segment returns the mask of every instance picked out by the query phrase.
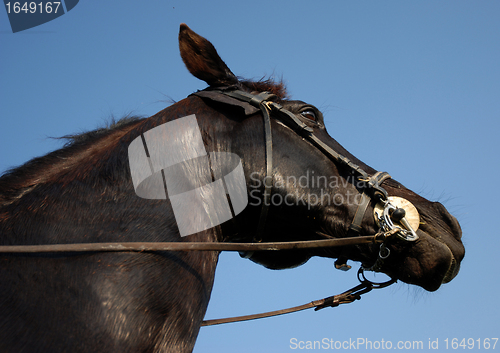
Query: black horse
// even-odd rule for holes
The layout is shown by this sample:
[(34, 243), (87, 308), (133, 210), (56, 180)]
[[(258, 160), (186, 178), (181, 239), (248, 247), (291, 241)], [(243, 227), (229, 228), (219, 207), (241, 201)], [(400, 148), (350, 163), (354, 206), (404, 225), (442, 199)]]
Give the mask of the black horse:
[[(119, 242), (253, 242), (257, 237), (264, 242), (305, 240), (346, 237), (358, 206), (359, 187), (352, 179), (351, 169), (333, 161), (316, 147), (276, 119), (271, 119), (273, 158), (271, 200), (265, 225), (259, 230), (267, 165), (262, 113), (245, 114), (241, 107), (193, 95), (146, 119), (125, 119), (108, 128), (72, 136), (65, 147), (9, 171), (0, 178), (0, 245)], [(160, 252), (88, 252), (53, 254), (0, 254), (0, 352), (188, 352), (192, 350), (210, 298), (219, 251), (200, 252), (164, 251)], [(195, 114), (206, 152), (231, 152), (241, 159), (248, 195), (246, 208), (226, 223), (182, 237), (169, 200), (139, 198), (133, 185), (128, 153), (130, 143), (157, 126)], [(415, 242), (393, 241), (388, 246), (392, 253), (379, 269), (393, 278), (434, 291), (457, 274), (464, 252), (459, 224), (440, 203), (428, 201), (390, 178), (382, 183), (389, 196), (398, 196), (412, 202), (420, 215), (420, 225)], [(320, 112), (312, 105), (288, 99), (284, 85), (267, 80), (255, 82), (238, 79), (223, 62), (210, 42), (196, 34), (183, 24), (179, 36), (181, 55), (189, 71), (209, 85), (209, 89), (234, 87), (241, 91), (256, 94), (266, 91), (275, 95), (274, 99), (310, 129), (319, 140), (372, 175), (375, 171), (354, 157), (328, 135)], [(379, 246), (374, 244), (337, 248), (270, 252), (262, 251), (251, 254), (251, 260), (273, 269), (287, 268), (303, 264), (312, 256), (352, 259), (370, 265), (378, 258)], [(373, 216), (376, 201), (371, 200), (357, 232), (362, 235), (375, 234), (379, 228)], [(192, 141), (184, 140), (187, 149)]]

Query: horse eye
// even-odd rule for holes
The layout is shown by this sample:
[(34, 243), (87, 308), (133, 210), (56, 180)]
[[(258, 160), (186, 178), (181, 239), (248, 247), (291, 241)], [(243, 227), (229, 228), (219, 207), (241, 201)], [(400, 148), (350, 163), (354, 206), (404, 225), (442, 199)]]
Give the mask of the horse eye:
[(300, 113), (301, 115), (310, 120), (316, 122), (317, 118), (316, 119), (316, 115), (314, 111), (309, 109), (310, 110), (306, 110)]

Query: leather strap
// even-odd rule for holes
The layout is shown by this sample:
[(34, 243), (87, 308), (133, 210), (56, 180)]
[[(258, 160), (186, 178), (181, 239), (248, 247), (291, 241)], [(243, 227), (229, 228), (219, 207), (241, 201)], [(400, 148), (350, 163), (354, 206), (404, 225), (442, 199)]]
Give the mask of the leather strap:
[(350, 231), (353, 231), (359, 234), (361, 234), (362, 230), (361, 225), (368, 206), (371, 200), (372, 199), (363, 192), (361, 194), (361, 201), (358, 206), (355, 215), (349, 228)]
[(225, 106), (237, 109), (246, 116), (250, 116), (259, 112), (261, 108), (253, 106), (246, 101), (242, 101), (241, 99), (237, 98), (227, 95), (221, 94), (221, 90), (203, 90), (194, 93), (189, 96), (197, 96), (209, 101), (225, 105)]
[[(349, 228), (350, 230), (360, 234), (362, 233), (361, 225), (368, 206), (371, 200), (371, 197), (365, 194), (364, 190), (361, 194), (361, 201), (359, 204), (352, 222)], [(369, 189), (380, 193), (380, 195), (374, 195), (387, 200), (388, 196), (386, 190), (380, 186), (385, 180), (392, 177), (386, 172), (378, 172), (369, 178), (365, 179), (360, 178), (359, 181), (365, 181)]]
[[(256, 95), (251, 94), (243, 91), (224, 91), (223, 94), (247, 102), (253, 106), (260, 108), (263, 116), (264, 128), (265, 154), (265, 163), (264, 190), (261, 211), (257, 228), (257, 231), (254, 237), (255, 241), (260, 242), (262, 241), (268, 213), (271, 201), (271, 196), (273, 181), (273, 157), (271, 121), (269, 104), (271, 99), (275, 99), (276, 96), (267, 92), (262, 92)], [(252, 254), (240, 254), (244, 257), (247, 257)]]
[(317, 234), (328, 239), (302, 241), (282, 242), (244, 243), (196, 242), (133, 242), (111, 243), (85, 243), (63, 244), (16, 245), (0, 245), (0, 253), (20, 254), (41, 253), (69, 253), (102, 252), (135, 252), (158, 251), (272, 251), (345, 246), (352, 245), (368, 244), (379, 243), (383, 241), (386, 236), (382, 233), (378, 233), (374, 235), (348, 238), (331, 238), (327, 235), (318, 231)]
[(348, 304), (361, 299), (361, 295), (365, 294), (374, 289), (384, 288), (396, 282), (396, 280), (392, 279), (382, 283), (375, 283), (367, 280), (364, 276), (362, 267), (358, 272), (358, 279), (362, 282), (358, 285), (340, 294), (313, 301), (309, 303), (285, 309), (250, 315), (241, 316), (209, 320), (204, 320), (200, 326), (208, 326), (229, 323), (245, 321), (281, 315), (312, 308), (316, 311), (329, 307), (336, 307), (342, 304)]
[(266, 174), (264, 180), (264, 188), (263, 203), (259, 219), (259, 223), (257, 228), (256, 241), (260, 242), (262, 239), (268, 213), (271, 201), (271, 194), (273, 182), (273, 163), (272, 152), (273, 154), (272, 146), (272, 142), (271, 121), (268, 109), (265, 107), (264, 103), (261, 103), (263, 115), (264, 123), (265, 152), (266, 156)]

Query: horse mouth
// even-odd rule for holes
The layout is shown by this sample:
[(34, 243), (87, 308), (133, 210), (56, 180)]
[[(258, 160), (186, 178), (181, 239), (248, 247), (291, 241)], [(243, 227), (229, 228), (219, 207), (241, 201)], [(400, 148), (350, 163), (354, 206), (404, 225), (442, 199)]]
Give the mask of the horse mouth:
[[(452, 245), (448, 244), (439, 238), (432, 238), (440, 243), (448, 252), (449, 256), (447, 260), (448, 264), (448, 267), (446, 271), (442, 276), (441, 280), (438, 286), (448, 283), (456, 277), (459, 271), (460, 267), (460, 261), (463, 256), (461, 257), (460, 251)], [(451, 249), (453, 248), (458, 252), (456, 253)]]
[[(441, 284), (445, 284), (450, 282), (451, 280), (455, 278), (459, 271), (460, 267), (460, 261), (457, 261), (457, 258), (454, 252), (450, 246), (439, 238), (434, 238), (447, 249), (451, 258), (450, 261), (449, 266), (443, 277), (441, 281)], [(460, 254), (457, 255), (460, 256)]]
[(449, 282), (457, 276), (460, 268), (460, 262), (463, 257), (461, 249), (458, 243), (447, 244), (440, 238), (430, 236), (428, 232), (420, 229), (417, 231), (420, 238), (408, 249), (410, 253), (397, 260), (402, 260), (407, 266), (400, 266), (395, 277), (406, 283), (413, 284), (421, 287), (430, 292), (436, 291), (440, 286)]
[(442, 284), (445, 284), (450, 282), (458, 273), (459, 266), (452, 251), (447, 247), (450, 252), (452, 257), (451, 260), (450, 265), (442, 280)]

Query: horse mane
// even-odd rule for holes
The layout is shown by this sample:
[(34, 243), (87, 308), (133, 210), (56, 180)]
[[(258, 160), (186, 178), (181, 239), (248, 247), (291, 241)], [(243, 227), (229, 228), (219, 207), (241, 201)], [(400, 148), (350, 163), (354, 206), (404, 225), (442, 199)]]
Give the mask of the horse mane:
[(126, 116), (117, 120), (113, 116), (110, 121), (106, 123), (106, 126), (94, 129), (95, 130), (85, 131), (80, 133), (74, 134), (65, 135), (60, 137), (56, 137), (53, 139), (62, 140), (67, 140), (62, 148), (73, 146), (71, 145), (83, 144), (97, 139), (110, 133), (116, 129), (118, 129), (131, 123), (137, 122), (142, 117), (136, 116)]
[(244, 87), (251, 91), (255, 91), (260, 92), (266, 91), (271, 93), (275, 95), (281, 100), (289, 99), (289, 97), (286, 86), (282, 79), (276, 81), (272, 78), (264, 78), (256, 81), (252, 80), (240, 80), (240, 84)]
[(105, 141), (100, 148), (106, 147), (110, 148), (112, 143), (117, 143), (116, 138), (113, 139), (111, 135), (121, 130), (125, 133), (118, 134), (122, 136), (142, 120), (140, 117), (133, 116), (133, 117), (128, 116), (116, 121), (114, 119), (104, 127), (98, 128), (94, 130), (55, 138), (66, 141), (63, 147), (40, 157), (36, 157), (21, 165), (10, 169), (0, 176), (0, 205), (10, 203), (18, 199), (31, 190), (37, 185), (49, 181), (60, 182), (59, 175), (63, 170), (71, 170), (71, 167), (78, 165), (79, 161), (75, 156), (80, 155), (84, 155), (92, 159), (87, 163), (93, 167), (99, 163), (99, 160), (91, 157), (97, 157), (94, 150), (89, 147), (93, 144), (100, 144), (100, 141)]

